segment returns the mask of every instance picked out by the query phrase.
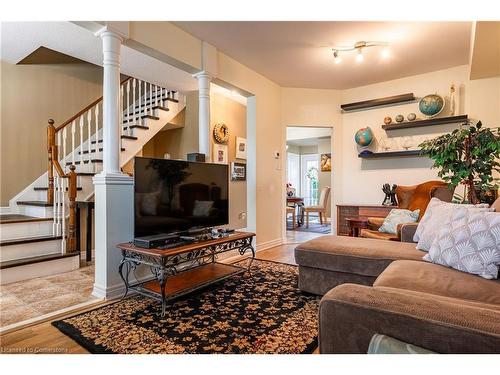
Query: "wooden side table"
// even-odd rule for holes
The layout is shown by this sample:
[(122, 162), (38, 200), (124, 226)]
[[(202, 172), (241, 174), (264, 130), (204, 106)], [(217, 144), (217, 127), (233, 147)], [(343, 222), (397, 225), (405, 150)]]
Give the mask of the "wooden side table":
[(347, 218), (345, 219), (348, 223), (349, 227), (349, 236), (354, 237), (359, 237), (360, 231), (361, 229), (365, 229), (369, 228), (368, 224), (368, 220), (365, 218)]

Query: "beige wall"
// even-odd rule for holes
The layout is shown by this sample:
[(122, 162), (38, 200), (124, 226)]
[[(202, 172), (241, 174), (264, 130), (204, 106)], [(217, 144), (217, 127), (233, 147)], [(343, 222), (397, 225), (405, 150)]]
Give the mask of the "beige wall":
[(102, 68), (87, 64), (31, 65), (14, 65), (1, 61), (1, 124), (0, 128), (1, 148), (1, 183), (0, 188), (1, 206), (7, 206), (9, 200), (45, 172), (47, 167), (46, 136), (47, 119), (53, 118), (57, 125), (69, 118), (89, 103), (102, 95)]
[[(292, 88), (282, 88), (281, 115), (281, 121), (283, 132), (286, 132), (286, 126), (327, 127), (332, 129), (330, 144), (330, 152), (332, 156), (332, 173), (330, 173), (330, 181), (327, 185), (331, 187), (329, 210), (329, 214), (331, 218), (332, 207), (337, 203), (342, 201), (341, 176), (343, 155), (340, 151), (343, 139), (342, 117), (340, 111), (341, 91), (337, 90), (308, 89)], [(335, 218), (332, 216), (332, 222), (335, 223)], [(322, 181), (326, 184), (324, 177)]]
[[(387, 136), (393, 139), (396, 149), (402, 149), (400, 144), (402, 136), (412, 136), (416, 145), (421, 141), (455, 129), (457, 124), (441, 125), (386, 132), (381, 128), (385, 115), (393, 118), (398, 114), (407, 115), (410, 111), (419, 115), (418, 102), (401, 105), (343, 114), (344, 141), (342, 151), (344, 158), (344, 170), (349, 172), (344, 173), (342, 186), (344, 201), (349, 202), (381, 203), (384, 196), (380, 188), (386, 182), (404, 185), (410, 185), (437, 178), (437, 170), (429, 168), (432, 164), (428, 158), (411, 157), (370, 160), (357, 158), (359, 150), (353, 139), (356, 130), (367, 125), (373, 129), (376, 138)], [(457, 100), (457, 114), (468, 114), (473, 121), (482, 120), (484, 125), (492, 127), (500, 125), (499, 102), (500, 82), (499, 78), (474, 81), (468, 80), (468, 66), (464, 65), (439, 71), (342, 91), (342, 103), (354, 102), (372, 98), (388, 96), (400, 93), (413, 92), (418, 99), (430, 93), (438, 93), (448, 98), (450, 84), (454, 83), (459, 89), (459, 96)], [(377, 142), (369, 148), (376, 150)], [(448, 111), (447, 105), (443, 111)]]

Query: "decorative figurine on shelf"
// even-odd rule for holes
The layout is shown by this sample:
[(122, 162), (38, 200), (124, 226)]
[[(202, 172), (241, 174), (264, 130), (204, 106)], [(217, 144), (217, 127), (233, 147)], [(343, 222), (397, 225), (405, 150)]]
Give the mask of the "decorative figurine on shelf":
[(396, 191), (397, 185), (395, 184), (392, 185), (392, 189), (388, 183), (385, 183), (382, 188), (382, 190), (385, 194), (385, 197), (383, 202), (382, 205), (387, 206), (397, 206), (396, 195)]
[(450, 87), (450, 110), (449, 112), (450, 116), (454, 116), (455, 114), (455, 98), (456, 92), (454, 83), (452, 83)]
[(288, 197), (293, 197), (295, 194), (295, 188), (293, 188), (291, 183), (290, 182), (286, 184), (286, 192)]
[(384, 119), (384, 124), (388, 125), (392, 123), (392, 118), (390, 116), (386, 116)]
[(416, 114), (414, 113), (409, 113), (407, 116), (407, 120), (410, 121), (414, 121), (416, 118)]
[(400, 114), (399, 114), (395, 117), (395, 121), (399, 123), (403, 122), (404, 120), (404, 116)]

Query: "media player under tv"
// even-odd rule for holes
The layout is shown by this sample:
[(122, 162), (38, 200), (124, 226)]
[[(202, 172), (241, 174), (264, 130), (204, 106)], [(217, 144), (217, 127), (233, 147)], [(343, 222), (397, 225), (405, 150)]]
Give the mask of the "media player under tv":
[(153, 248), (159, 247), (171, 243), (180, 241), (180, 236), (176, 234), (158, 234), (156, 235), (152, 235), (140, 237), (136, 237), (133, 242), (135, 246), (148, 249)]

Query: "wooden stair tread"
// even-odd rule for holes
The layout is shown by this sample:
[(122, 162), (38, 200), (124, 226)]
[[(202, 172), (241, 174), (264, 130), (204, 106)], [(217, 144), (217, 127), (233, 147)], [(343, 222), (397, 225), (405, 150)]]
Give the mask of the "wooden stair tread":
[(44, 236), (28, 237), (24, 238), (16, 239), (5, 240), (0, 242), (0, 246), (9, 246), (23, 244), (48, 241), (57, 240), (63, 239), (62, 238), (62, 236), (54, 236), (50, 235), (48, 236)]
[(76, 174), (78, 175), (76, 176), (93, 176), (96, 174), (92, 172), (80, 172)]
[(25, 215), (15, 214), (3, 214), (5, 215), (0, 215), (0, 224), (6, 224), (17, 223), (30, 222), (47, 221), (51, 221), (54, 219), (52, 218), (42, 218), (29, 216)]
[[(34, 190), (37, 191), (47, 191), (48, 189), (48, 187), (34, 187)], [(83, 188), (81, 187), (77, 187), (77, 191), (82, 191)], [(67, 186), (65, 190), (68, 191), (68, 187)]]
[[(104, 161), (101, 159), (92, 159), (91, 158), (90, 163), (101, 163)], [(66, 163), (67, 167), (68, 166), (73, 164), (73, 162), (71, 161), (67, 162)], [(75, 160), (74, 164), (77, 165), (82, 163), (81, 161), (77, 161)], [(88, 164), (89, 162), (89, 160), (85, 160), (84, 159), (83, 164)]]
[[(137, 140), (138, 138), (138, 137), (127, 135), (121, 135), (121, 139)], [(91, 144), (99, 143), (103, 143), (103, 140), (101, 139), (96, 141), (95, 140), (90, 142), (92, 143)]]
[(44, 207), (48, 207), (53, 206), (53, 204), (46, 201), (17, 201), (17, 205), (27, 205)]
[[(139, 129), (148, 130), (149, 128), (149, 127), (141, 125), (131, 125), (130, 128), (132, 129), (136, 128)], [(124, 128), (124, 129), (128, 129), (128, 126), (127, 126), (125, 127)]]
[(54, 260), (62, 259), (66, 258), (81, 255), (77, 252), (72, 253), (60, 254), (52, 254), (40, 256), (13, 260), (2, 262), (0, 262), (0, 269), (5, 269), (15, 267), (32, 264), (44, 262)]
[[(87, 154), (90, 152), (87, 150), (83, 151), (84, 152), (80, 151), (79, 154)], [(103, 150), (103, 148), (99, 148), (97, 152), (102, 152)], [(92, 149), (91, 152), (96, 152), (96, 149)], [(122, 146), (121, 151), (125, 151), (125, 147), (124, 149)]]

